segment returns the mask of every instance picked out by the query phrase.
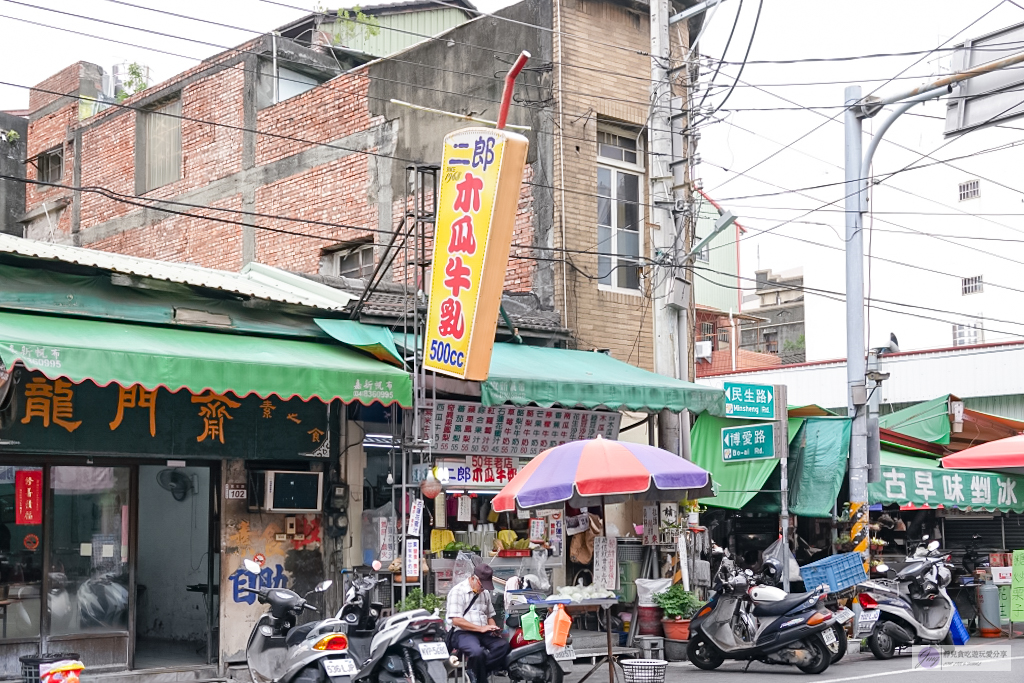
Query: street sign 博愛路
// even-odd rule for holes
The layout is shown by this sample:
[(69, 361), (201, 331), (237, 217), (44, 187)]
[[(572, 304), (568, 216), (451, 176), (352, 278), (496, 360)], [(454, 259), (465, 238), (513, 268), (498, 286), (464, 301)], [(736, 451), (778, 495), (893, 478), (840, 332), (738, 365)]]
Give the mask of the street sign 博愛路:
[(722, 455), (724, 463), (763, 459), (770, 459), (775, 457), (775, 441), (774, 424), (769, 423), (722, 428)]

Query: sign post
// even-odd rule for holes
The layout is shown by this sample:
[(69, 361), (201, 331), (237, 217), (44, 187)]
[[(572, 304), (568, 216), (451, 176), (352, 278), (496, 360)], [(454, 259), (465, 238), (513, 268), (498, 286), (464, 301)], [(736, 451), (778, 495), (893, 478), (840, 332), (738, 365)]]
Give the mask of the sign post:
[(788, 450), (789, 446), (787, 388), (785, 385), (774, 385), (774, 394), (779, 414), (775, 416), (777, 427), (775, 431), (775, 448), (780, 454), (780, 522), (784, 547), (788, 551), (784, 554), (783, 565), (783, 589), (788, 593), (790, 589), (789, 530), (788, 485)]

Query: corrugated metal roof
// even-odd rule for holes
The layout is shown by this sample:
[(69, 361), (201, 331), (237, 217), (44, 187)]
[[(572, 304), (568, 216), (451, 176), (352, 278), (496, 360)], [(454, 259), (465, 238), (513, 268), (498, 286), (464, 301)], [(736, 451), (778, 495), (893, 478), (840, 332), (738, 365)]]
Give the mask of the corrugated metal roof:
[(41, 259), (71, 263), (107, 270), (116, 273), (202, 287), (249, 296), (253, 298), (330, 310), (342, 310), (356, 297), (350, 293), (302, 278), (282, 270), (261, 264), (251, 264), (241, 273), (206, 268), (190, 264), (167, 262), (72, 246), (48, 243), (0, 234), (0, 252)]

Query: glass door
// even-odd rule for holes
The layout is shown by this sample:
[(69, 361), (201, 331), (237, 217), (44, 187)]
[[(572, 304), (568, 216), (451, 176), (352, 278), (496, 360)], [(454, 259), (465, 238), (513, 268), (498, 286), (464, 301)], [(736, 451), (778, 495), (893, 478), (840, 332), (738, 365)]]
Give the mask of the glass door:
[(38, 638), (40, 634), (41, 603), (43, 564), (43, 468), (8, 466), (0, 468), (0, 641), (7, 642)]
[(129, 645), (130, 565), (131, 467), (54, 466), (50, 471), (51, 506), (49, 557), (49, 650), (76, 651), (97, 665), (127, 665)]

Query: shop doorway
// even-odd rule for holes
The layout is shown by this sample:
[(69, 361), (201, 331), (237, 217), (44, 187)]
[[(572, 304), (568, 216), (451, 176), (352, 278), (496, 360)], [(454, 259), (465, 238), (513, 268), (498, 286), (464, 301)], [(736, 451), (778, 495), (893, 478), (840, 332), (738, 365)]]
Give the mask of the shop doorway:
[(211, 638), (211, 618), (215, 613), (209, 582), (211, 574), (211, 496), (211, 470), (206, 467), (175, 467), (140, 465), (138, 477), (138, 534), (137, 547), (134, 669), (145, 669), (202, 665), (211, 661), (210, 650), (216, 647)]

